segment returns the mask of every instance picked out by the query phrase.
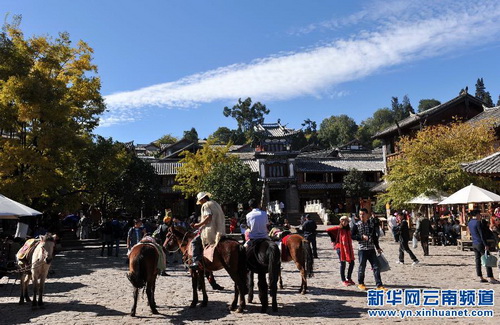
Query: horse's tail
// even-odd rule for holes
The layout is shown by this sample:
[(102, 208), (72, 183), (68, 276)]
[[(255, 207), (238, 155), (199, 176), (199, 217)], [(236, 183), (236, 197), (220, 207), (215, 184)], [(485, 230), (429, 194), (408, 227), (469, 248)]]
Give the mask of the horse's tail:
[(311, 247), (308, 241), (304, 239), (301, 244), (304, 252), (305, 271), (307, 277), (312, 277), (314, 272), (313, 273), (313, 269), (314, 261)]
[(278, 245), (273, 242), (270, 243), (273, 243), (269, 245), (268, 250), (268, 265), (269, 281), (272, 283), (277, 283), (279, 277), (281, 266), (281, 254)]
[(143, 261), (144, 257), (142, 251), (144, 247), (141, 247), (139, 253), (132, 257), (131, 264), (131, 271), (127, 273), (127, 277), (132, 284), (136, 288), (143, 288), (146, 284), (146, 266)]
[(243, 293), (244, 295), (248, 293), (247, 276), (248, 272), (247, 263), (246, 248), (242, 245), (238, 245), (238, 275), (240, 279), (241, 283), (243, 283), (245, 287), (245, 291)]

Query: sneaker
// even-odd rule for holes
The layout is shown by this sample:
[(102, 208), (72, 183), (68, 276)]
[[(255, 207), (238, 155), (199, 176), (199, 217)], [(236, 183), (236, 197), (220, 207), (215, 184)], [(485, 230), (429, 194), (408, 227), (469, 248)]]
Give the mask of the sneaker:
[(489, 281), (483, 278), (481, 278), (480, 281), (480, 283), (486, 283)]
[(358, 289), (363, 291), (367, 291), (367, 289), (365, 285), (364, 284), (360, 284), (356, 287), (358, 287)]
[(419, 261), (417, 260), (413, 262), (412, 265), (413, 266), (417, 266), (419, 263)]
[(493, 278), (492, 277), (489, 281), (489, 283), (494, 284), (500, 284), (500, 281), (497, 280)]
[(381, 290), (385, 291), (385, 292), (389, 290), (389, 289), (382, 286), (379, 286), (375, 289), (377, 290)]
[(397, 264), (401, 264), (404, 265), (404, 262), (398, 261), (394, 262)]
[(343, 286), (347, 287), (351, 285), (350, 284), (348, 281), (342, 281)]
[(355, 285), (355, 283), (352, 279), (348, 279), (347, 281), (349, 284), (350, 285)]

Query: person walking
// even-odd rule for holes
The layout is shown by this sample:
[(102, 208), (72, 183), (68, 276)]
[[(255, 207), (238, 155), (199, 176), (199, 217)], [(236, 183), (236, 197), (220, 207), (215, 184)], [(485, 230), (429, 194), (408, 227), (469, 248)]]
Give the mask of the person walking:
[(112, 220), (112, 235), (113, 243), (115, 247), (115, 257), (118, 257), (119, 251), (119, 247), (123, 234), (122, 224), (120, 222), (117, 216), (114, 216)]
[(388, 227), (391, 231), (393, 235), (394, 239), (395, 242), (399, 242), (399, 232), (398, 217), (398, 213), (396, 212), (388, 218)]
[(106, 245), (107, 248), (107, 256), (111, 256), (112, 255), (113, 237), (113, 230), (112, 221), (106, 218), (103, 218), (99, 228), (101, 233), (101, 251), (100, 256), (104, 256), (104, 251)]
[(192, 263), (189, 267), (194, 270), (198, 269), (199, 265), (203, 257), (203, 247), (207, 245), (216, 245), (224, 234), (225, 236), (225, 215), (220, 205), (215, 201), (210, 199), (210, 194), (206, 192), (199, 192), (197, 195), (197, 204), (201, 206), (201, 221), (193, 225), (195, 228), (199, 228), (199, 232), (193, 239), (191, 242), (192, 254)]
[(419, 261), (412, 251), (408, 245), (408, 241), (410, 240), (410, 236), (408, 223), (406, 219), (408, 217), (404, 214), (401, 214), (401, 216), (399, 240), (400, 245), (399, 250), (399, 259), (397, 263), (400, 264), (404, 264), (404, 252), (408, 253), (413, 262), (412, 265), (415, 266), (419, 264)]
[(418, 237), (420, 240), (424, 256), (429, 256), (429, 236), (432, 232), (431, 224), (429, 219), (426, 215), (422, 216), (422, 215), (423, 214), (419, 213), (417, 214), (418, 218), (416, 232), (415, 232)]
[(305, 214), (305, 220), (302, 226), (302, 230), (304, 235), (305, 240), (306, 239), (311, 243), (313, 255), (314, 258), (318, 258), (316, 236), (317, 225), (315, 221), (311, 218), (309, 214)]
[(366, 291), (367, 289), (364, 283), (366, 264), (368, 260), (372, 267), (377, 289), (387, 291), (387, 289), (383, 285), (380, 272), (380, 265), (377, 256), (377, 252), (382, 254), (383, 250), (379, 247), (378, 235), (374, 232), (377, 232), (373, 224), (369, 222), (369, 217), (367, 209), (363, 208), (359, 210), (360, 221), (353, 226), (351, 233), (352, 240), (358, 240), (358, 257), (359, 261), (358, 276), (358, 288), (361, 290)]
[(468, 224), (469, 231), (471, 235), (472, 239), (473, 249), (475, 255), (475, 259), (476, 273), (479, 278), (479, 282), (488, 282), (496, 284), (500, 282), (495, 279), (493, 275), (492, 267), (486, 267), (487, 274), (488, 280), (483, 277), (481, 263), (481, 257), (490, 249), (487, 243), (486, 231), (482, 226), (482, 215), (476, 210), (472, 210), (470, 214), (472, 218)]
[[(349, 224), (350, 220), (348, 216), (342, 216), (340, 219), (340, 225), (332, 227), (327, 229), (327, 232), (331, 239), (334, 250), (336, 250), (340, 263), (340, 272), (342, 284), (346, 286), (356, 285), (352, 279), (352, 274), (354, 269), (355, 263), (354, 253), (351, 235), (351, 230)], [(346, 263), (348, 263), (347, 278), (346, 275)]]
[(128, 251), (127, 256), (130, 251), (131, 251), (132, 247), (136, 244), (146, 235), (146, 231), (142, 224), (142, 221), (139, 219), (134, 219), (133, 224), (134, 222), (134, 226), (129, 229), (127, 235), (127, 247)]

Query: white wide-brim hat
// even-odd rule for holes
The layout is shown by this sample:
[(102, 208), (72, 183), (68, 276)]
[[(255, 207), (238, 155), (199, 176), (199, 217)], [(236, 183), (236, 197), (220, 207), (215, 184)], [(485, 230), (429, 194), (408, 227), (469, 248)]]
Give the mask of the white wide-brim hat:
[(196, 204), (199, 205), (202, 203), (199, 201), (206, 197), (210, 197), (211, 195), (210, 193), (206, 192), (199, 192), (197, 195), (197, 200)]

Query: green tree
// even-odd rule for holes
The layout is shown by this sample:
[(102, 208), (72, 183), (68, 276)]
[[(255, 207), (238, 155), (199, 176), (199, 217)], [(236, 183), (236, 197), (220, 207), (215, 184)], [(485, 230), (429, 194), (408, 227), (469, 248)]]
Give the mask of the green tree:
[(391, 100), (391, 107), (395, 121), (399, 121), (409, 116), (410, 113), (408, 109), (409, 99), (407, 103), (399, 103), (398, 97), (392, 97)]
[(175, 143), (179, 141), (176, 137), (170, 134), (165, 134), (167, 135), (164, 135), (160, 138), (153, 142), (158, 146), (160, 146), (160, 144), (171, 144)]
[(222, 204), (228, 204), (248, 202), (249, 198), (256, 197), (260, 192), (257, 182), (257, 174), (252, 172), (250, 168), (237, 159), (232, 159), (232, 160), (215, 165), (209, 174), (204, 179), (201, 186), (204, 191), (210, 192), (217, 201)]
[(320, 125), (320, 128), (318, 132), (318, 137), (321, 142), (325, 145), (332, 147), (339, 146), (348, 142), (354, 139), (357, 131), (358, 127), (355, 121), (350, 117), (346, 115), (341, 115), (337, 116), (332, 116), (323, 120)]
[(496, 105), (496, 106), (500, 106), (500, 95), (499, 95)]
[(245, 143), (246, 141), (245, 135), (239, 130), (232, 130), (226, 127), (219, 127), (215, 132), (208, 137), (208, 140), (211, 140), (219, 144), (226, 144), (233, 143), (231, 144), (241, 145)]
[(419, 113), (427, 110), (436, 106), (440, 105), (441, 103), (440, 101), (433, 99), (422, 99), (419, 101), (418, 110)]
[(0, 135), (0, 183), (0, 192), (42, 210), (47, 209), (49, 204), (62, 204), (66, 197), (59, 195), (61, 191), (74, 192), (73, 184), (84, 149), (91, 141), (91, 133), (98, 124), (99, 116), (106, 108), (100, 92), (100, 79), (96, 76), (97, 68), (92, 62), (92, 49), (83, 40), (73, 47), (68, 34), (63, 32), (56, 38), (37, 36), (25, 38), (19, 27), (21, 18), (15, 17), (12, 23), (5, 23), (0, 34)]
[(486, 88), (484, 84), (483, 78), (478, 78), (476, 83), (475, 86), (476, 90), (475, 91), (475, 97), (483, 101), (485, 93), (485, 90)]
[(401, 157), (389, 163), (389, 171), (386, 177), (389, 185), (387, 193), (380, 195), (379, 200), (386, 202), (392, 199), (395, 208), (404, 206), (405, 202), (418, 195), (427, 192), (431, 189), (437, 191), (452, 193), (471, 183), (491, 189), (495, 188), (489, 179), (468, 174), (461, 169), (460, 164), (481, 158), (492, 152), (493, 148), (494, 135), (490, 128), (491, 122), (473, 124), (456, 122), (449, 125), (443, 125), (428, 127), (418, 132), (414, 138), (403, 137), (398, 144), (402, 153)]
[(343, 182), (342, 187), (347, 197), (349, 197), (358, 199), (368, 194), (368, 188), (365, 183), (365, 179), (364, 174), (360, 171), (356, 169), (351, 169), (348, 174), (343, 177)]
[(184, 139), (188, 140), (192, 142), (197, 143), (199, 139), (198, 134), (195, 128), (193, 127), (188, 131), (184, 131), (183, 138)]
[(381, 145), (381, 141), (377, 139), (378, 140), (372, 140), (372, 136), (373, 136), (378, 132), (383, 130), (390, 126), (394, 124), (394, 115), (392, 111), (388, 108), (380, 108), (374, 112), (373, 116), (361, 122), (361, 123), (356, 134), (356, 136), (363, 145), (368, 148), (373, 148), (377, 147)]
[(124, 209), (132, 215), (137, 217), (141, 215), (141, 209), (144, 215), (153, 215), (160, 208), (159, 203), (160, 183), (159, 178), (151, 164), (133, 155), (128, 164), (121, 174), (111, 185), (106, 197), (107, 210), (112, 211), (116, 209)]
[(178, 185), (174, 185), (174, 190), (178, 190), (182, 192), (186, 198), (194, 196), (204, 189), (202, 185), (206, 176), (211, 172), (213, 168), (219, 164), (226, 163), (234, 160), (238, 160), (238, 157), (226, 155), (230, 147), (218, 148), (211, 147), (212, 143), (209, 141), (199, 150), (195, 154), (185, 150), (182, 154), (184, 157), (179, 161), (183, 165), (177, 169), (176, 181)]
[(252, 105), (252, 101), (250, 97), (243, 101), (239, 99), (237, 104), (231, 108), (227, 107), (224, 107), (223, 114), (226, 118), (230, 116), (236, 120), (238, 126), (238, 130), (244, 133), (248, 141), (253, 141), (254, 127), (255, 126), (264, 122), (264, 116), (270, 113), (270, 110), (264, 105), (259, 102), (257, 102)]

